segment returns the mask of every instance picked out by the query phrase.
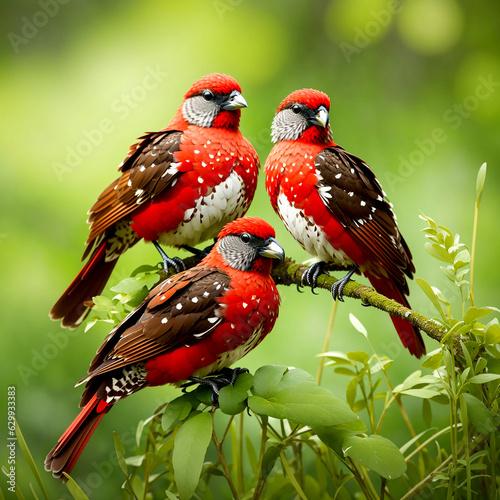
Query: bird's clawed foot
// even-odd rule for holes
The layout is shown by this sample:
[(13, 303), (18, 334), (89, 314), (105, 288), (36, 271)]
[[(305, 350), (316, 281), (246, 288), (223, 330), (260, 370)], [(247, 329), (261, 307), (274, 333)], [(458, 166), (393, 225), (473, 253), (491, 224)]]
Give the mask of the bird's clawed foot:
[(229, 368), (225, 368), (218, 372), (204, 378), (196, 377), (189, 377), (189, 381), (181, 385), (183, 392), (186, 392), (186, 388), (196, 384), (209, 386), (212, 390), (211, 401), (214, 407), (219, 407), (218, 400), (220, 391), (223, 387), (234, 384), (238, 375), (242, 373), (248, 373), (248, 369), (238, 367), (233, 369)]
[(164, 270), (168, 275), (168, 268), (169, 266), (173, 267), (176, 273), (183, 271), (186, 269), (183, 261), (179, 257), (169, 258), (156, 240), (152, 242), (159, 253), (163, 261)]
[(334, 283), (331, 288), (331, 292), (334, 300), (338, 299), (340, 302), (344, 302), (343, 295), (343, 291), (348, 282), (350, 281), (352, 276), (356, 272), (356, 267), (353, 266), (344, 277)]
[(315, 294), (314, 290), (317, 286), (317, 281), (319, 276), (324, 273), (324, 271), (326, 264), (325, 262), (317, 262), (308, 267), (302, 276), (300, 285), (297, 285), (298, 290), (300, 291), (300, 288), (304, 286), (311, 286), (311, 291)]

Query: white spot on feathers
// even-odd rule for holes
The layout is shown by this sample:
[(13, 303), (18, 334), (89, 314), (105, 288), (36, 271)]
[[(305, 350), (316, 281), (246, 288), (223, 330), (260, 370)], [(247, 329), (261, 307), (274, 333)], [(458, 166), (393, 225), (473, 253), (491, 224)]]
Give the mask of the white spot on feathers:
[(278, 209), (280, 216), (291, 234), (307, 252), (323, 261), (338, 261), (343, 265), (352, 263), (351, 259), (341, 250), (337, 250), (331, 245), (322, 229), (317, 225), (312, 217), (306, 216), (302, 210), (297, 208), (289, 201), (284, 193), (280, 193), (277, 200)]
[(163, 317), (165, 318), (162, 318), (161, 323), (166, 324), (168, 322), (168, 318), (167, 317)]
[(208, 189), (205, 196), (197, 199), (195, 207), (185, 210), (183, 220), (176, 231), (161, 234), (159, 238), (160, 243), (167, 246), (186, 245), (196, 245), (200, 242), (215, 238), (224, 225), (243, 215), (249, 206), (245, 198), (245, 184), (236, 171), (232, 171), (230, 175), (212, 189)]

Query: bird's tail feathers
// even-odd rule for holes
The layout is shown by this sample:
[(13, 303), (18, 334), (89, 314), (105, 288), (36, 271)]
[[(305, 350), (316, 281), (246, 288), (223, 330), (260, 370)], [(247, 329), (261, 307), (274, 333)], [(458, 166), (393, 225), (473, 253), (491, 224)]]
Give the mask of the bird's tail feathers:
[[(427, 352), (419, 329), (409, 321), (405, 319), (391, 315), (391, 319), (404, 346), (409, 350), (411, 354), (419, 358)], [(378, 293), (382, 294), (408, 308), (411, 308), (406, 296), (403, 291), (398, 288), (397, 284), (388, 278), (376, 278), (372, 276), (368, 276), (372, 285)]]
[(61, 478), (66, 481), (63, 472), (70, 473), (86, 445), (102, 418), (110, 409), (113, 405), (109, 405), (95, 395), (85, 406), (77, 417), (60, 438), (58, 442), (46, 457), (45, 464), (45, 470), (52, 472), (53, 476)]
[(83, 321), (91, 310), (84, 303), (91, 301), (93, 297), (100, 294), (104, 288), (117, 262), (117, 259), (106, 261), (107, 240), (104, 240), (93, 252), (90, 257), (76, 277), (54, 305), (49, 314), (50, 318), (54, 320), (62, 319), (61, 326), (69, 328), (75, 328)]

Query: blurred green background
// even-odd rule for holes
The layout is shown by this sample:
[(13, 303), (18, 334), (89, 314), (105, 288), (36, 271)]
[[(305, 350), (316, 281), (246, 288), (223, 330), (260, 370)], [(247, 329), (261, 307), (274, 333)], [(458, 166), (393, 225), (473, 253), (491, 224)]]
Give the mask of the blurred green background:
[[(486, 0), (471, 2), (456, 0), (344, 0), (296, 2), (254, 0), (172, 1), (21, 0), (2, 4), (1, 89), (0, 97), (4, 144), (0, 151), (2, 196), (0, 229), (2, 333), (0, 354), (3, 388), (1, 423), (6, 429), (6, 387), (16, 385), (18, 419), (40, 469), (46, 454), (76, 414), (81, 390), (72, 387), (86, 372), (88, 364), (107, 331), (97, 327), (87, 334), (67, 331), (48, 319), (47, 312), (78, 271), (87, 233), (86, 213), (100, 192), (117, 176), (116, 170), (134, 139), (145, 132), (166, 126), (192, 82), (209, 72), (227, 72), (239, 80), (250, 108), (242, 112), (241, 130), (254, 143), (263, 164), (271, 146), (268, 132), (277, 105), (290, 91), (307, 86), (326, 91), (332, 99), (331, 123), (336, 142), (370, 163), (394, 205), (400, 228), (413, 253), (418, 275), (445, 291), (450, 290), (436, 262), (425, 253), (419, 210), (458, 233), (470, 245), (477, 170), (485, 160), (490, 165), (480, 213), (475, 297), (478, 305), (498, 305), (498, 215), (500, 211), (500, 60), (499, 3)], [(282, 364), (300, 367), (315, 375), (332, 301), (326, 291), (317, 296), (282, 287), (282, 312), (272, 335), (241, 363), (253, 372), (263, 364)], [(117, 498), (123, 478), (118, 468), (98, 473), (113, 452), (112, 429), (129, 441), (139, 419), (147, 418), (156, 407), (176, 394), (172, 388), (147, 389), (120, 403), (102, 423), (72, 475), (90, 488), (99, 487), (91, 498)], [(369, 348), (347, 319), (352, 311), (368, 329), (379, 354), (395, 358), (392, 377), (394, 385), (420, 365), (402, 349), (389, 317), (348, 298), (340, 307), (330, 348), (346, 351)], [(248, 214), (263, 217), (273, 224), (290, 258), (307, 259), (271, 209), (261, 177), (256, 198)], [(110, 284), (128, 276), (137, 265), (159, 261), (153, 246), (140, 244), (121, 259)], [(425, 315), (435, 314), (416, 284), (411, 283), (411, 305)], [(343, 399), (347, 380), (326, 369), (323, 383)], [(43, 472), (51, 498), (69, 498), (65, 487)], [(17, 480), (29, 498), (28, 471), (18, 449)], [(423, 428), (419, 402), (407, 404), (418, 433)], [(391, 437), (398, 445), (402, 442), (396, 427)], [(437, 344), (427, 338), (429, 352)]]

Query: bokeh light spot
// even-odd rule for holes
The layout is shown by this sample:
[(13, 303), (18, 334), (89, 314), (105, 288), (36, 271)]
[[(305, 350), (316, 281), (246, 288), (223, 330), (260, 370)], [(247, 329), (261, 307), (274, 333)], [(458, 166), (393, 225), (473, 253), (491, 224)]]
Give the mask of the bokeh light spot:
[(366, 0), (363, 2), (354, 2), (351, 0), (336, 0), (331, 2), (325, 18), (325, 25), (326, 31), (333, 40), (346, 43), (362, 45), (366, 45), (383, 37), (392, 23), (394, 18), (400, 7), (397, 2), (384, 0)]
[(463, 28), (463, 15), (460, 7), (455, 0), (413, 0), (405, 4), (397, 18), (397, 25), (402, 39), (413, 51), (426, 55), (436, 55), (445, 53), (455, 46), (462, 34)]

